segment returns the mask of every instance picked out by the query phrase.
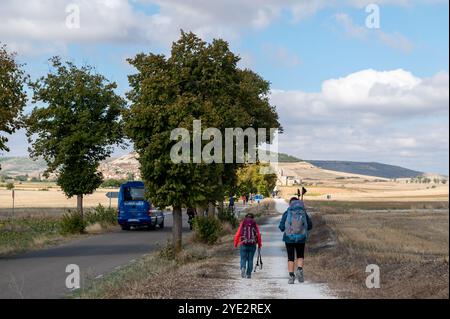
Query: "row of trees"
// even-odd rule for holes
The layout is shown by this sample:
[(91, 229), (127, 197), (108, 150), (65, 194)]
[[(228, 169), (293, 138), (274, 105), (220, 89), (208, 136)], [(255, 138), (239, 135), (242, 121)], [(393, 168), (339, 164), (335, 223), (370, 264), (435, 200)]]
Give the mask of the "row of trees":
[(237, 174), (236, 192), (229, 195), (239, 194), (244, 195), (242, 194), (256, 193), (261, 194), (267, 197), (270, 196), (276, 184), (277, 179), (277, 175), (273, 173), (271, 174), (262, 174), (260, 170), (266, 166), (258, 163), (253, 165), (249, 165), (238, 169)]
[[(128, 77), (131, 90), (125, 95), (129, 102), (115, 93), (116, 83), (110, 81), (89, 66), (78, 67), (70, 62), (63, 63), (59, 57), (50, 58), (51, 72), (35, 81), (29, 81), (22, 68), (2, 46), (1, 67), (2, 78), (0, 96), (10, 96), (1, 100), (0, 132), (12, 133), (19, 127), (25, 127), (30, 145), (30, 157), (35, 158), (43, 157), (48, 166), (45, 175), (57, 173), (57, 183), (68, 197), (77, 196), (77, 208), (82, 214), (83, 208), (82, 203), (83, 195), (92, 193), (104, 181), (97, 170), (100, 162), (112, 154), (114, 146), (125, 146), (126, 137), (131, 140), (139, 157), (142, 178), (146, 185), (148, 198), (157, 206), (173, 206), (173, 242), (176, 250), (181, 249), (181, 211), (183, 207), (210, 207), (209, 213), (214, 214), (215, 203), (221, 204), (226, 193), (237, 193), (240, 187), (237, 176), (244, 168), (244, 164), (219, 162), (212, 165), (205, 163), (173, 163), (170, 157), (170, 151), (175, 142), (170, 139), (172, 129), (185, 128), (193, 135), (193, 120), (200, 119), (205, 127), (215, 127), (223, 133), (226, 128), (281, 128), (275, 108), (268, 101), (269, 83), (250, 70), (241, 70), (236, 66), (240, 58), (230, 51), (226, 41), (215, 40), (208, 44), (192, 33), (182, 33), (179, 40), (173, 44), (170, 57), (151, 53), (137, 55), (128, 61), (138, 71)], [(26, 100), (23, 83), (27, 83), (32, 92), (32, 103), (37, 104), (29, 115), (21, 116)], [(0, 150), (6, 150), (7, 137), (0, 137)], [(264, 140), (269, 142), (271, 137), (268, 130)], [(204, 147), (209, 141), (202, 141)]]
[(412, 178), (408, 181), (407, 179), (406, 183), (412, 183), (427, 184), (431, 183), (438, 184), (445, 184), (447, 183), (447, 179), (441, 178), (434, 178), (432, 179), (428, 177), (424, 176), (419, 176), (415, 178)]

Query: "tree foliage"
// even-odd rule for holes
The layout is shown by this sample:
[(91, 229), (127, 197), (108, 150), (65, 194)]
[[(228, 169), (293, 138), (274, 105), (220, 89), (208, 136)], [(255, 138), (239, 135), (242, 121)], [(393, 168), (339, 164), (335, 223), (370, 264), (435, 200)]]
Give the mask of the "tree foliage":
[(36, 107), (26, 119), (28, 140), (31, 144), (30, 153), (31, 158), (43, 157), (48, 167), (43, 176), (47, 177), (52, 171), (58, 174), (57, 183), (68, 197), (90, 194), (102, 183), (102, 175), (97, 170), (99, 163), (110, 155), (113, 151), (113, 145), (119, 145), (123, 140), (123, 125), (121, 117), (126, 101), (115, 93), (116, 86), (115, 82), (110, 82), (103, 76), (94, 72), (93, 68), (89, 66), (78, 67), (70, 62), (62, 63), (59, 57), (55, 57), (50, 60), (52, 68), (49, 74), (30, 84), (33, 90), (33, 103), (42, 103), (46, 106)]
[(261, 174), (261, 168), (267, 167), (267, 165), (259, 164), (250, 164), (252, 165), (247, 165), (239, 169), (237, 173), (237, 194), (242, 194), (257, 193), (261, 194), (269, 197), (276, 184), (277, 179), (277, 175), (275, 173), (271, 174)]
[[(180, 39), (173, 44), (170, 57), (153, 53), (145, 54), (141, 53), (128, 61), (138, 72), (129, 76), (130, 91), (126, 94), (132, 106), (125, 116), (126, 132), (133, 142), (141, 165), (141, 175), (147, 187), (148, 196), (155, 205), (162, 206), (172, 205), (177, 212), (183, 207), (195, 206), (222, 199), (226, 189), (234, 186), (236, 182), (236, 170), (240, 164), (224, 164), (224, 159), (215, 164), (199, 163), (173, 163), (170, 157), (171, 148), (177, 142), (170, 139), (172, 130), (179, 128), (187, 129), (193, 137), (193, 120), (201, 120), (202, 128), (212, 127), (220, 130), (224, 136), (225, 128), (281, 128), (275, 108), (268, 102), (269, 84), (251, 70), (242, 70), (237, 67), (239, 57), (230, 51), (227, 42), (219, 39), (208, 44), (192, 33), (186, 33), (182, 31)], [(210, 141), (201, 141), (203, 146)], [(266, 139), (270, 139), (268, 130)], [(173, 218), (178, 219), (178, 212)], [(180, 244), (180, 236), (176, 244)]]
[(24, 88), (25, 82), (27, 81), (28, 77), (22, 69), (22, 65), (18, 64), (15, 59), (16, 55), (15, 53), (9, 53), (7, 50), (6, 45), (1, 45), (0, 48), (0, 151), (10, 151), (6, 144), (8, 142), (8, 138), (1, 133), (11, 134), (22, 125), (20, 117), (27, 101), (27, 97)]

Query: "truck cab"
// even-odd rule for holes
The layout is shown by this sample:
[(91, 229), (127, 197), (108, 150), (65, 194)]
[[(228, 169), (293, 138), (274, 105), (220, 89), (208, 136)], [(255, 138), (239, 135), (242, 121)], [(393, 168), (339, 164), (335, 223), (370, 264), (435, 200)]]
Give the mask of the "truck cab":
[(121, 184), (118, 199), (118, 223), (123, 230), (128, 230), (132, 227), (136, 228), (139, 227), (145, 227), (148, 229), (153, 229), (157, 226), (164, 228), (164, 215), (162, 211), (152, 206), (150, 202), (145, 199), (145, 190), (144, 183), (140, 181), (131, 181)]

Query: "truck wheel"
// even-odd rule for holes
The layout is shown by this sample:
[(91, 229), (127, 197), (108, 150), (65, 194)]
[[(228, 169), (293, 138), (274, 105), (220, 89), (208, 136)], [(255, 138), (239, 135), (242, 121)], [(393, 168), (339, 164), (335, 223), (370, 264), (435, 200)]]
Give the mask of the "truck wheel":
[(130, 230), (130, 226), (126, 225), (121, 225), (121, 229), (124, 230)]
[(164, 219), (163, 221), (159, 226), (160, 229), (163, 229), (164, 227)]

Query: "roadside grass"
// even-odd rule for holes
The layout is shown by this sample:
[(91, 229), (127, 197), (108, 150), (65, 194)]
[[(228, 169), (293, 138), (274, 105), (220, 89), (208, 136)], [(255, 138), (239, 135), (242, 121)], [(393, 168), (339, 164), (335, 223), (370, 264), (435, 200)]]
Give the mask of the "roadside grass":
[(35, 217), (33, 218), (28, 218), (8, 219), (0, 221), (0, 256), (24, 251), (29, 249), (41, 247), (60, 240), (62, 237), (59, 230), (59, 220), (55, 218), (43, 217), (44, 218)]
[[(65, 207), (16, 207), (14, 213), (14, 218), (30, 218), (39, 217), (37, 218), (48, 217), (59, 218), (69, 209)], [(11, 208), (0, 208), (0, 220), (11, 218), (12, 214)]]
[[(75, 236), (66, 230), (63, 224), (63, 219), (59, 217), (34, 215), (30, 217), (6, 218), (0, 220), (0, 256), (5, 256), (43, 247), (55, 244), (65, 240), (71, 239)], [(116, 225), (115, 215), (115, 211), (107, 209), (101, 206), (87, 211), (85, 215), (86, 226), (85, 233), (92, 234), (103, 232), (110, 229)]]
[(188, 299), (195, 298), (215, 298), (220, 290), (217, 285), (225, 284), (225, 278), (219, 278), (224, 274), (217, 270), (221, 267), (223, 258), (227, 257), (232, 250), (232, 235), (225, 235), (214, 245), (204, 244), (188, 239), (181, 252), (175, 259), (167, 248), (163, 248), (139, 259), (135, 262), (105, 276), (100, 279), (93, 280), (89, 286), (74, 292), (72, 298), (91, 299), (111, 299), (155, 299), (178, 298)]
[[(442, 209), (441, 203), (425, 211), (418, 212), (414, 209), (398, 212), (394, 210), (377, 211), (372, 213), (366, 209), (372, 209), (375, 205), (369, 205), (369, 208), (357, 203), (361, 210), (356, 209), (353, 203), (345, 203), (340, 207), (316, 207), (316, 203), (310, 203), (317, 212), (312, 216), (315, 227), (309, 246), (305, 265), (308, 272), (316, 279), (325, 282), (342, 297), (353, 298), (448, 298), (449, 294), (449, 211), (433, 211), (436, 207)], [(381, 287), (377, 289), (368, 289), (364, 283), (368, 275), (365, 271), (368, 264), (377, 264), (380, 268)], [(399, 203), (392, 206), (402, 209), (406, 209), (407, 203)], [(353, 209), (347, 210), (349, 206)]]
[[(229, 284), (230, 277), (225, 268), (225, 263), (238, 253), (233, 246), (234, 233), (236, 229), (228, 222), (224, 222), (221, 228), (221, 234), (215, 244), (207, 244), (200, 242), (191, 234), (185, 237), (183, 251), (176, 256), (170, 248), (170, 243), (156, 251), (117, 271), (110, 273), (99, 279), (92, 280), (87, 287), (74, 292), (71, 298), (92, 299), (90, 298), (157, 299), (175, 298), (180, 299), (193, 299), (220, 298), (220, 294)], [(260, 220), (268, 214), (275, 212), (275, 205), (273, 200), (266, 200), (259, 205), (247, 207), (246, 212), (254, 212)]]

